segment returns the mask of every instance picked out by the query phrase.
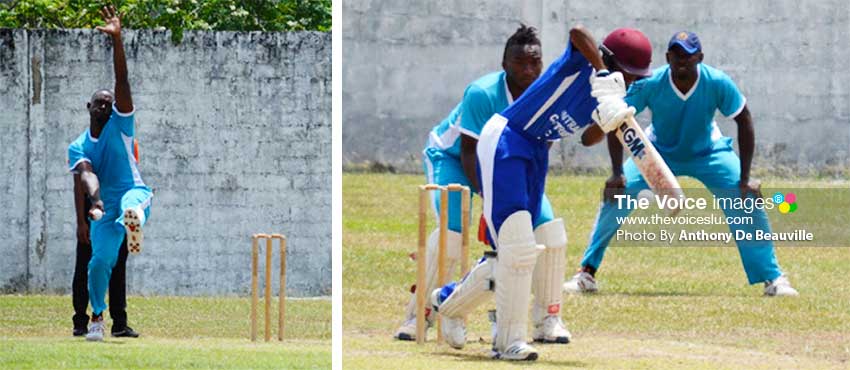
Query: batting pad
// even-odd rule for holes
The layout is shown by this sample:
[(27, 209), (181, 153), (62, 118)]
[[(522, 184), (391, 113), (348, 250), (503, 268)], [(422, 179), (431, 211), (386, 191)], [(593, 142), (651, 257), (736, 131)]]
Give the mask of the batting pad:
[[(434, 290), (438, 288), (438, 268), (437, 261), (439, 249), (439, 228), (432, 231), (427, 241), (426, 257), (426, 286), (421, 288), (426, 289), (426, 298)], [(454, 270), (460, 257), (462, 237), (460, 233), (448, 230), (446, 241), (446, 252), (445, 269), (447, 277), (454, 276)], [(415, 307), (416, 294), (413, 294), (411, 300), (413, 303), (412, 307)]]
[(443, 303), (439, 305), (439, 312), (447, 317), (454, 318), (459, 318), (465, 316), (481, 304), (490, 299), (493, 293), (493, 272), (497, 262), (494, 257), (486, 256), (484, 260), (476, 265), (458, 285), (452, 293)]
[(534, 297), (534, 307), (533, 312), (535, 322), (541, 320), (547, 315), (559, 315), (562, 301), (561, 291), (566, 267), (566, 254), (567, 236), (563, 219), (559, 218), (539, 226), (534, 232), (536, 243), (545, 245), (546, 249), (539, 256), (534, 270), (532, 282), (532, 293)]
[(532, 224), (531, 215), (526, 211), (518, 211), (509, 216), (502, 225), (498, 234), (498, 257), (494, 275), (496, 283), (495, 287), (497, 319), (497, 336), (494, 342), (494, 348), (501, 353), (512, 343), (526, 340), (528, 324), (528, 307), (530, 299), (532, 274), (539, 255), (545, 247), (536, 245)]

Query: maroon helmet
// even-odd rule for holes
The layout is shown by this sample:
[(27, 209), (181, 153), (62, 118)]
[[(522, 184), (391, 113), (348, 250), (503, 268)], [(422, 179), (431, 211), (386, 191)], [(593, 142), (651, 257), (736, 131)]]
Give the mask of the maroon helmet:
[(623, 71), (631, 74), (645, 77), (651, 75), (650, 67), (652, 52), (652, 47), (650, 41), (641, 31), (631, 28), (619, 28), (610, 33), (604, 40), (602, 46), (603, 52), (608, 53)]

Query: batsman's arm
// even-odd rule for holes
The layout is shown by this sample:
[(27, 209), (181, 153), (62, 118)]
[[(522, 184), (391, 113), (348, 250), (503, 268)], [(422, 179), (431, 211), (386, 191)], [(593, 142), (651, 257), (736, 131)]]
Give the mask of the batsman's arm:
[(595, 40), (588, 30), (581, 25), (577, 25), (570, 30), (570, 41), (575, 48), (584, 56), (597, 71), (605, 69), (605, 67), (597, 45)]
[(604, 132), (599, 125), (591, 124), (582, 134), (581, 139), (582, 145), (587, 146), (592, 146), (602, 141), (606, 134)]
[[(598, 72), (607, 68), (606, 67), (599, 52), (598, 47), (594, 39), (587, 29), (582, 26), (577, 26), (570, 30), (570, 39), (573, 44)], [(607, 136), (607, 143), (612, 165), (612, 178), (616, 177), (619, 178), (622, 174), (623, 147), (616, 135), (616, 131), (611, 131)], [(602, 140), (606, 135), (598, 125), (592, 125), (582, 134), (582, 143), (587, 146), (595, 144)]]
[[(581, 25), (577, 25), (570, 30), (570, 41), (575, 48), (585, 57), (596, 70), (600, 70), (605, 69), (602, 59), (595, 41), (589, 31)], [(604, 131), (597, 125), (590, 125), (582, 134), (581, 141), (584, 146), (591, 146), (600, 142), (604, 139), (605, 135)]]
[(467, 177), (472, 191), (478, 193), (479, 191), (479, 187), (477, 175), (477, 154), (476, 149), (478, 140), (470, 136), (461, 133), (461, 162), (464, 173)]

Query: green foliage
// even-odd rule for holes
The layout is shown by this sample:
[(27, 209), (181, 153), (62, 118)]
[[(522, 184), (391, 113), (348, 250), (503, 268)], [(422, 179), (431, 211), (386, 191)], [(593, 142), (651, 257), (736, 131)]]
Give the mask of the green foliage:
[[(147, 28), (172, 30), (175, 43), (181, 41), (183, 30), (275, 31), (299, 31), (304, 30), (327, 31), (331, 30), (331, 0), (260, 0), (246, 1), (224, 0), (120, 0), (114, 2), (122, 18), (122, 26), (126, 28), (143, 29)], [(105, 3), (89, 0), (13, 0), (0, 3), (0, 27), (11, 28), (92, 28), (103, 23), (99, 10)]]

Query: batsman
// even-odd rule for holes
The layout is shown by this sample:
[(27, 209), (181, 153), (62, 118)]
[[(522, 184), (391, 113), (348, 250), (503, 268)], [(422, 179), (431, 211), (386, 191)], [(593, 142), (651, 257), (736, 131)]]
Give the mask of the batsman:
[(570, 41), (565, 51), (525, 92), (518, 100), (498, 114), (493, 115), (483, 128), (477, 146), (478, 176), (483, 202), (483, 214), (488, 225), (487, 236), (496, 253), (487, 253), (460, 283), (452, 283), (431, 292), (431, 303), (443, 319), (442, 331), (445, 341), (456, 349), (465, 345), (464, 316), (495, 293), (496, 311), (496, 325), (492, 358), (508, 360), (537, 360), (537, 350), (527, 343), (528, 309), (533, 291), (536, 301), (545, 302), (545, 313), (560, 314), (561, 288), (564, 276), (567, 236), (561, 218), (538, 225), (548, 167), (548, 154), (551, 142), (574, 135), (583, 129), (582, 144), (591, 145), (600, 141), (635, 111), (620, 98), (625, 95), (625, 84), (638, 78), (633, 72), (647, 73), (651, 56), (651, 46), (647, 38), (639, 31), (631, 29), (618, 35), (622, 50), (620, 65), (634, 68), (597, 77), (589, 59), (602, 66), (601, 56), (592, 37), (582, 26), (570, 30)]
[[(542, 70), (542, 56), (541, 43), (534, 27), (522, 25), (506, 41), (502, 61), (502, 71), (493, 72), (479, 78), (468, 85), (461, 101), (444, 120), (430, 131), (427, 145), (423, 152), (423, 165), (427, 182), (442, 185), (457, 183), (468, 186), (475, 192), (479, 192), (476, 170), (476, 146), (483, 126), (493, 115), (500, 112), (518, 99), (539, 76)], [(461, 251), (461, 194), (453, 191), (449, 196), (446, 270), (449, 277), (459, 262)], [(546, 312), (547, 302), (540, 302), (535, 307), (535, 330), (533, 334), (535, 340), (568, 344), (570, 335), (557, 312)], [(438, 249), (439, 229), (435, 229), (428, 237), (426, 257), (426, 292), (430, 292), (438, 286), (436, 257)], [(416, 294), (411, 294), (404, 320), (394, 336), (400, 340), (416, 340)], [(554, 217), (550, 203), (544, 194), (541, 201), (541, 212), (534, 225), (538, 226), (553, 221)], [(434, 193), (432, 199), (433, 207), (437, 215), (440, 208), (439, 197)], [(432, 326), (435, 314), (427, 309), (427, 326)], [(566, 244), (553, 247), (553, 255), (556, 247), (566, 248)]]
[(117, 261), (120, 247), (126, 235), (130, 253), (139, 253), (142, 245), (142, 227), (150, 215), (151, 189), (143, 182), (135, 159), (133, 145), (135, 133), (134, 108), (130, 91), (127, 67), (121, 34), (121, 23), (114, 7), (103, 7), (101, 13), (107, 25), (96, 28), (112, 38), (115, 80), (114, 91), (104, 89), (96, 91), (87, 104), (90, 120), (90, 127), (70, 144), (68, 150), (68, 164), (76, 183), (81, 185), (92, 204), (88, 214), (91, 219), (90, 234), (92, 253), (88, 268), (88, 281), (89, 297), (92, 308), (91, 324), (86, 339), (92, 341), (103, 341), (104, 325), (103, 312), (106, 308), (105, 298), (111, 272)]

